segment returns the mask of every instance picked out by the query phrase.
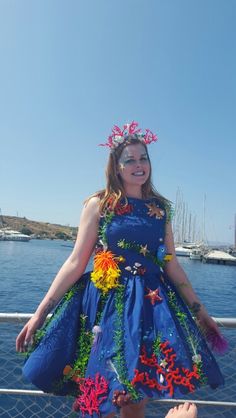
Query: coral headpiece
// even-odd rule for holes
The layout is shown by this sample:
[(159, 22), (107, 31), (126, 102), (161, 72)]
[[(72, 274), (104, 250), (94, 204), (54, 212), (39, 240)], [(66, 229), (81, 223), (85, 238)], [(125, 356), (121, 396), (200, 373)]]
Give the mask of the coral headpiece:
[(106, 146), (113, 150), (126, 141), (129, 137), (130, 136), (135, 136), (146, 144), (150, 144), (152, 142), (156, 142), (158, 138), (157, 137), (156, 135), (152, 133), (149, 129), (145, 129), (145, 133), (141, 133), (141, 129), (138, 129), (138, 123), (134, 121), (133, 122), (129, 124), (125, 124), (122, 129), (115, 125), (112, 130), (111, 134), (108, 138), (107, 142), (103, 144), (98, 144), (101, 146)]

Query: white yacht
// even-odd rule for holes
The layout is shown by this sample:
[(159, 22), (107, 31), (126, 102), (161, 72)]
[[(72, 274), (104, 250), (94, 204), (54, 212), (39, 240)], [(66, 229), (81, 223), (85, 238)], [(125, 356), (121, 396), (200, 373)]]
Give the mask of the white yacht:
[(24, 241), (26, 242), (30, 240), (31, 238), (29, 235), (23, 234), (18, 231), (13, 230), (9, 230), (5, 229), (4, 230), (0, 230), (0, 241)]
[(175, 251), (177, 256), (185, 256), (189, 257), (192, 250), (183, 246), (177, 246), (176, 248), (175, 246)]
[(196, 250), (196, 252), (200, 251), (200, 246), (201, 248), (202, 243), (191, 242), (189, 241), (184, 241), (182, 244), (178, 245), (175, 247), (175, 251), (177, 256), (186, 256), (190, 257), (192, 253)]
[(190, 259), (195, 260), (202, 260), (203, 254), (201, 249), (199, 248), (195, 248), (191, 250), (190, 255)]

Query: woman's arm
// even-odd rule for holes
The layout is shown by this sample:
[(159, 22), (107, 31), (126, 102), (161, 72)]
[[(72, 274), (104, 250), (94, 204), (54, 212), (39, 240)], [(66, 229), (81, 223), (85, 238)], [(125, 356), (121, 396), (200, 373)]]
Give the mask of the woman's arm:
[(166, 225), (165, 244), (167, 249), (167, 253), (172, 254), (172, 259), (166, 263), (164, 270), (170, 279), (177, 288), (180, 294), (191, 310), (193, 314), (197, 319), (199, 324), (204, 331), (209, 332), (217, 332), (217, 334), (220, 334), (219, 330), (216, 324), (213, 320), (208, 314), (205, 308), (197, 296), (192, 287), (191, 284), (182, 268), (179, 263), (176, 256), (175, 251), (173, 235), (171, 224), (169, 221)]
[(99, 219), (99, 199), (93, 196), (84, 207), (82, 213), (76, 242), (72, 252), (60, 269), (50, 287), (47, 293), (38, 307), (33, 316), (24, 327), (16, 339), (16, 351), (23, 351), (24, 349), (31, 340), (35, 330), (42, 326), (48, 314), (58, 303), (67, 291), (81, 276), (83, 274), (89, 260), (93, 251), (97, 240)]

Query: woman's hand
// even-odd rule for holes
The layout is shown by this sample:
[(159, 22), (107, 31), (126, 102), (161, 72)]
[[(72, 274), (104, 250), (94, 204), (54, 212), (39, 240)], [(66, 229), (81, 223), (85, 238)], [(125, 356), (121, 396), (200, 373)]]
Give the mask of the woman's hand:
[(33, 342), (33, 336), (37, 329), (38, 329), (42, 326), (44, 321), (40, 318), (38, 316), (34, 315), (25, 325), (21, 331), (18, 335), (16, 339), (16, 351), (21, 352), (25, 352), (30, 344)]
[(211, 349), (217, 353), (218, 354), (224, 354), (228, 349), (228, 343), (227, 341), (221, 333), (216, 323), (208, 314), (204, 309), (203, 311), (198, 313), (197, 318), (197, 322), (201, 329)]
[(197, 319), (196, 320), (202, 331), (205, 336), (210, 333), (213, 332), (219, 335), (221, 335), (218, 325), (216, 323), (207, 312), (206, 310), (202, 308), (197, 315)]

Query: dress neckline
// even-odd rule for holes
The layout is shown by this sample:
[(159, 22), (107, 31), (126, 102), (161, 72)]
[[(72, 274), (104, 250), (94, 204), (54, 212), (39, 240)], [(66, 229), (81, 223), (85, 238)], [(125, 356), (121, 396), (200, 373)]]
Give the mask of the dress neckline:
[(138, 198), (126, 196), (127, 200), (131, 200), (135, 201), (146, 202), (151, 200), (152, 199), (154, 198), (152, 197), (144, 199), (142, 198)]

